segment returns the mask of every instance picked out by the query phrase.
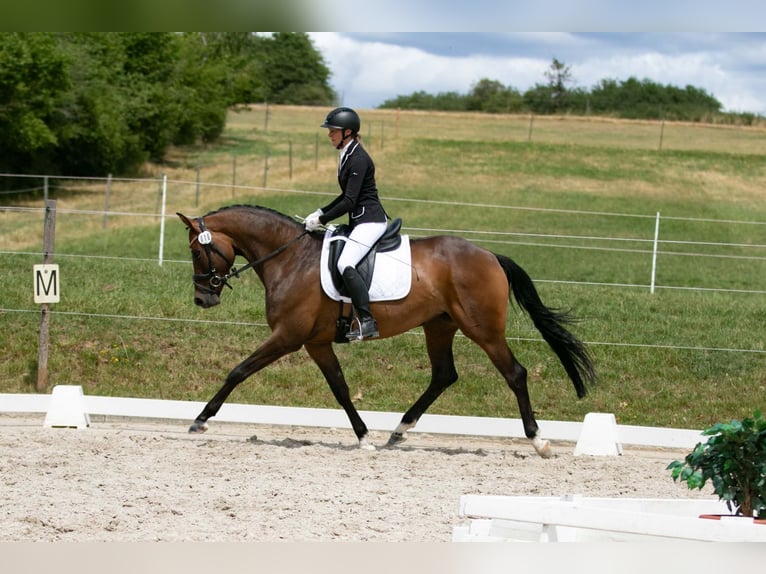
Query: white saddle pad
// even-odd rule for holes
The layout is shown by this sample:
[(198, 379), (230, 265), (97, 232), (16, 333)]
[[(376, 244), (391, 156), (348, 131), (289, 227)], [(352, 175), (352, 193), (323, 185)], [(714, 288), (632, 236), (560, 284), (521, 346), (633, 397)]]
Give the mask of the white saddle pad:
[[(386, 301), (403, 299), (410, 292), (412, 275), (411, 266), (411, 255), (409, 235), (402, 235), (401, 245), (395, 250), (376, 254), (375, 264), (372, 281), (369, 291), (371, 301)], [(328, 230), (325, 234), (321, 254), (321, 282), (323, 289), (327, 296), (336, 301), (350, 302), (349, 298), (340, 295), (334, 285), (328, 266), (331, 241), (346, 241), (345, 237), (331, 237), (332, 232)]]

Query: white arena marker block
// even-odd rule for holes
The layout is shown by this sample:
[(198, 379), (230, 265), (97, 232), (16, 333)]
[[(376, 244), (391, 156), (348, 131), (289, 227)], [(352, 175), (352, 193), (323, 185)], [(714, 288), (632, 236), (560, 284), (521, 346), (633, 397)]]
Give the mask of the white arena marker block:
[(49, 428), (87, 428), (90, 424), (89, 416), (85, 409), (85, 401), (82, 387), (75, 385), (58, 385), (53, 388), (48, 407), (44, 423), (44, 427)]
[(619, 438), (615, 416), (611, 413), (589, 413), (585, 416), (579, 438), (574, 451), (574, 456), (583, 455), (621, 455), (623, 451)]

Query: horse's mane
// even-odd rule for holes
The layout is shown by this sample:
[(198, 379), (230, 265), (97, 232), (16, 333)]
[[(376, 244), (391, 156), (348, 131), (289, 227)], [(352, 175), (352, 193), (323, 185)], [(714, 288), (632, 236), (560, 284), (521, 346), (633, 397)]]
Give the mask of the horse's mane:
[(232, 205), (224, 206), (215, 210), (208, 212), (205, 217), (230, 210), (238, 209), (256, 212), (266, 212), (277, 216), (295, 225), (301, 225), (290, 217), (272, 208), (254, 205), (244, 204), (236, 204)]

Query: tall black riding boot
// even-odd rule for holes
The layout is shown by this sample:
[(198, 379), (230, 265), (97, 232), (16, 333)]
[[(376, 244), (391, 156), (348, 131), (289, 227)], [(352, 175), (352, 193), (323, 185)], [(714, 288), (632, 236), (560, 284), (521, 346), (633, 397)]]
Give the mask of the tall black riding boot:
[(370, 311), (369, 302), (369, 294), (367, 286), (357, 271), (354, 267), (349, 266), (344, 269), (342, 276), (345, 286), (357, 315), (358, 328), (354, 328), (347, 334), (347, 338), (351, 341), (360, 341), (364, 339), (374, 338), (379, 336), (377, 324)]

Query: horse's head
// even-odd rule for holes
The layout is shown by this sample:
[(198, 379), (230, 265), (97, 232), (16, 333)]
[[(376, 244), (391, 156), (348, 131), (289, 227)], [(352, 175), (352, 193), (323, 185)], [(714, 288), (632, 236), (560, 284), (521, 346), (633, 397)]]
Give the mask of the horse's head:
[(192, 220), (181, 214), (176, 213), (189, 230), (189, 246), (191, 251), (194, 270), (193, 280), (195, 289), (194, 296), (194, 303), (204, 308), (212, 307), (220, 303), (220, 294), (224, 286), (232, 287), (228, 284), (229, 273), (235, 258), (235, 249), (231, 241), (226, 235), (208, 230), (202, 217)]

